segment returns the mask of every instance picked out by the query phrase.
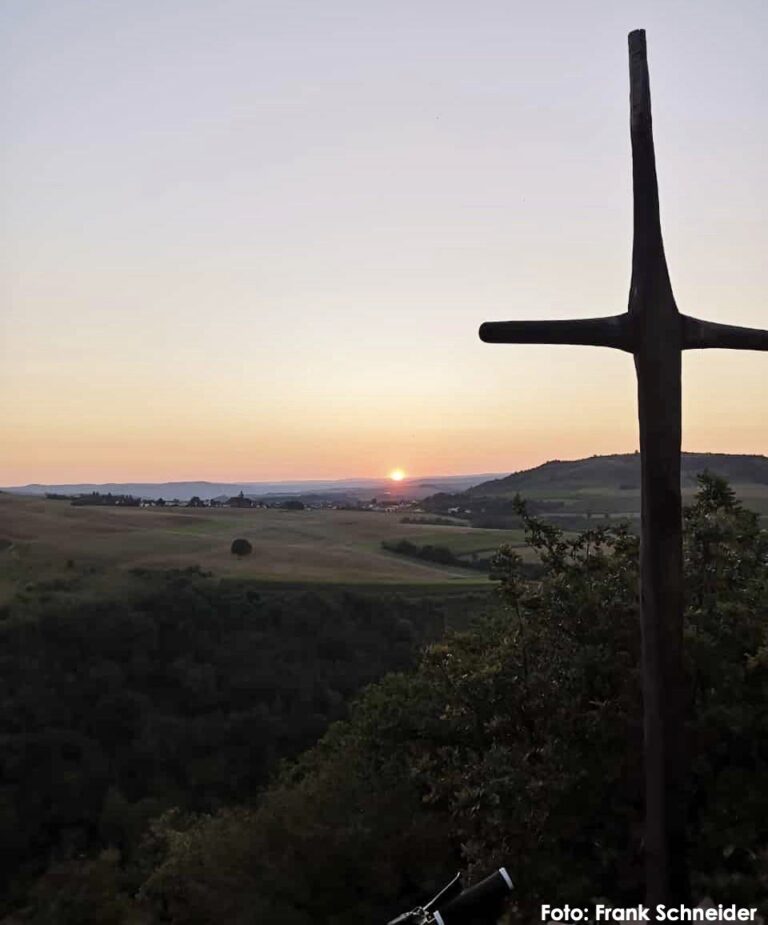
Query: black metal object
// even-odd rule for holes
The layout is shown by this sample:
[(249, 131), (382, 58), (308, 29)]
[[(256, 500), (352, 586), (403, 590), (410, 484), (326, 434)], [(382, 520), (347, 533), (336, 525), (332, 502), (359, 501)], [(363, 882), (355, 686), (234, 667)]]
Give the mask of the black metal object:
[(641, 577), (640, 581), (644, 718), (646, 895), (649, 904), (687, 901), (689, 892), (686, 859), (684, 782), (686, 776), (684, 690), (682, 659), (682, 529), (680, 475), (681, 429), (681, 350), (707, 348), (768, 350), (768, 332), (703, 321), (680, 314), (674, 300), (666, 264), (660, 223), (645, 32), (639, 29), (629, 34), (631, 136), (633, 160), (634, 237), (629, 304), (626, 314), (607, 318), (561, 321), (520, 321), (485, 323), (480, 329), (481, 340), (491, 343), (554, 343), (605, 346), (633, 353), (637, 373), (640, 435), (642, 504)]
[(390, 921), (387, 925), (474, 925), (478, 923), (490, 925), (498, 918), (513, 888), (512, 880), (503, 866), (483, 880), (465, 890), (462, 886), (460, 873), (455, 876), (438, 894), (423, 907), (418, 907)]

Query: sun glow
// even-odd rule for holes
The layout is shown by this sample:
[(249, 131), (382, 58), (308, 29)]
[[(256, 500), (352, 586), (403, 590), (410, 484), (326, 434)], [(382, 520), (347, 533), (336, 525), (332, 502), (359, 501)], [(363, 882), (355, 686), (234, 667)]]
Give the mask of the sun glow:
[(402, 469), (398, 468), (393, 470), (389, 474), (389, 478), (394, 481), (398, 482), (403, 480), (406, 476), (406, 473)]

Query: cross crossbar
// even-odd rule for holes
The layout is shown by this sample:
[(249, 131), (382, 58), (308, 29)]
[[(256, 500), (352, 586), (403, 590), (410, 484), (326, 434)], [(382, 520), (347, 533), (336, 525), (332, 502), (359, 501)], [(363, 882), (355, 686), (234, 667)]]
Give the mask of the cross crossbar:
[(685, 725), (685, 683), (682, 660), (683, 597), (682, 554), (682, 510), (680, 480), (681, 425), (681, 351), (690, 349), (717, 348), (768, 350), (768, 331), (714, 323), (679, 314), (672, 292), (661, 234), (645, 32), (639, 29), (629, 34), (630, 122), (633, 162), (634, 238), (628, 311), (618, 316), (572, 320), (491, 322), (481, 325), (479, 338), (488, 343), (574, 344), (610, 347), (634, 354), (637, 378), (641, 461), (641, 525), (640, 608), (644, 729), (646, 898), (649, 904), (685, 902), (689, 897), (686, 851), (687, 810), (683, 799), (686, 770)]
[[(632, 353), (636, 353), (636, 340), (628, 311), (622, 315), (584, 319), (572, 319), (548, 321), (520, 321), (488, 322), (481, 325), (479, 331), (480, 339), (487, 343), (523, 343), (582, 345), (610, 347)], [(759, 350), (768, 350), (768, 331), (701, 320), (680, 314), (681, 324), (679, 350), (715, 348)]]

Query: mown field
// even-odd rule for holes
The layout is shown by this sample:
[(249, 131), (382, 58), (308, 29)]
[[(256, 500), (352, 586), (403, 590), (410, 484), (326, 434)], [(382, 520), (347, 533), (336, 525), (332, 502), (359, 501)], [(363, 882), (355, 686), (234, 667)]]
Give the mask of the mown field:
[[(525, 560), (531, 557), (520, 530), (472, 528), (465, 524), (404, 523), (398, 513), (317, 510), (296, 511), (231, 509), (76, 507), (66, 502), (0, 492), (0, 603), (30, 582), (65, 581), (87, 572), (89, 589), (113, 589), (121, 579), (129, 581), (131, 570), (199, 567), (221, 577), (236, 577), (273, 583), (334, 583), (457, 586), (487, 584), (485, 573), (411, 558), (383, 549), (381, 544), (405, 539), (419, 546), (445, 546), (459, 558), (487, 557), (504, 542), (516, 547)], [(531, 490), (530, 500), (563, 500), (561, 511), (548, 513), (555, 520), (586, 516), (598, 523), (605, 517), (637, 520), (639, 491), (584, 490), (560, 493)], [(768, 512), (768, 485), (734, 485), (739, 500), (766, 519)], [(230, 553), (231, 541), (244, 536), (254, 546), (252, 555), (239, 559)], [(693, 491), (685, 491), (684, 502), (690, 502)]]
[[(149, 509), (106, 507), (75, 507), (66, 502), (0, 493), (0, 602), (30, 582), (65, 581), (74, 574), (89, 573), (89, 586), (97, 587), (101, 576), (110, 585), (137, 568), (184, 568), (195, 565), (221, 576), (280, 582), (301, 582), (487, 585), (487, 577), (482, 573), (415, 560), (382, 549), (381, 542), (405, 538), (418, 545), (445, 545), (457, 555), (487, 554), (505, 542), (522, 547), (521, 531), (402, 523), (399, 514), (327, 510)], [(253, 554), (238, 560), (229, 550), (235, 537), (246, 537), (253, 546)]]

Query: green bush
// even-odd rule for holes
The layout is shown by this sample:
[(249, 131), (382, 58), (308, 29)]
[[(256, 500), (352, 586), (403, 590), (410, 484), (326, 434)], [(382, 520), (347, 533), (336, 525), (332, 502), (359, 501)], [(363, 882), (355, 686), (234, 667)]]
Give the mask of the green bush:
[(236, 538), (231, 545), (231, 553), (240, 557), (252, 554), (252, 545), (247, 539), (241, 538)]

